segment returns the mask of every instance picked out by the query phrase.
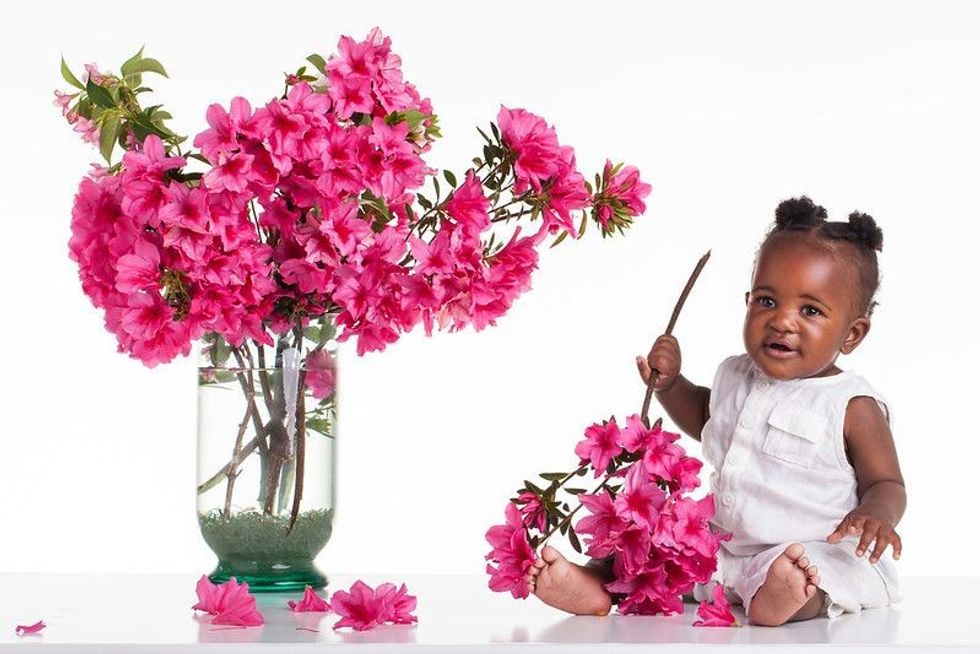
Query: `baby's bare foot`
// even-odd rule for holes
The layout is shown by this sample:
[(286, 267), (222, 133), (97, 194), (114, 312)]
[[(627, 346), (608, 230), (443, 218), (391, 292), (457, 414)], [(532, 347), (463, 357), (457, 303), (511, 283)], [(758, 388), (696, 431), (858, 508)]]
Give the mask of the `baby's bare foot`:
[(529, 589), (544, 603), (576, 615), (607, 615), (611, 607), (611, 600), (602, 583), (592, 572), (567, 560), (556, 549), (546, 545), (541, 552), (541, 556), (528, 576)]
[(773, 562), (768, 571), (766, 579), (756, 593), (750, 604), (748, 617), (751, 624), (770, 626), (778, 626), (794, 619), (807, 619), (815, 616), (819, 609), (817, 593), (820, 580), (817, 567), (811, 566), (804, 552), (803, 544), (795, 543), (788, 546), (784, 552)]

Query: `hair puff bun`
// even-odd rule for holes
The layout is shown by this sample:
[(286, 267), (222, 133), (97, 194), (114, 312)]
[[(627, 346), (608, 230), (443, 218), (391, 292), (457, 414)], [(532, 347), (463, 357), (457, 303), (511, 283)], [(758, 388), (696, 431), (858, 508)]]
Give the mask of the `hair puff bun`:
[(778, 205), (775, 212), (776, 230), (789, 229), (808, 229), (826, 221), (827, 213), (824, 207), (817, 205), (806, 195), (785, 200)]
[(875, 220), (869, 215), (855, 211), (850, 214), (848, 220), (849, 228), (854, 237), (854, 240), (864, 246), (877, 251), (882, 251), (883, 237), (882, 230), (877, 225)]

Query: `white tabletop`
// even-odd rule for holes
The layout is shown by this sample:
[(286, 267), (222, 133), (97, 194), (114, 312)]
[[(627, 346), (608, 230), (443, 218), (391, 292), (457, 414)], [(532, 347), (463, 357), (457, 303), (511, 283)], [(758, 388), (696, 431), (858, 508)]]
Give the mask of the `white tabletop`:
[[(410, 592), (418, 597), (417, 626), (384, 626), (368, 632), (334, 631), (335, 614), (290, 613), (285, 603), (300, 594), (257, 594), (257, 602), (267, 621), (261, 628), (215, 627), (189, 608), (195, 601), (195, 575), (0, 575), (0, 653), (38, 648), (47, 652), (166, 652), (295, 651), (328, 644), (352, 646), (360, 653), (409, 649), (417, 652), (446, 651), (512, 652), (527, 646), (536, 651), (606, 652), (624, 650), (673, 652), (682, 644), (685, 652), (719, 651), (719, 645), (736, 646), (741, 653), (760, 649), (770, 653), (798, 651), (800, 645), (823, 645), (822, 650), (855, 652), (872, 647), (876, 653), (951, 650), (980, 652), (980, 632), (973, 614), (979, 578), (904, 578), (902, 603), (894, 607), (867, 611), (830, 620), (825, 618), (779, 627), (693, 628), (696, 605), (689, 605), (683, 616), (662, 617), (612, 616), (601, 617), (570, 617), (532, 599), (521, 601), (488, 590), (486, 577), (439, 575), (363, 577), (372, 586), (385, 581), (407, 584)], [(32, 624), (43, 618), (48, 627), (39, 635), (17, 637), (16, 624)], [(348, 589), (357, 576), (334, 575), (329, 590)]]

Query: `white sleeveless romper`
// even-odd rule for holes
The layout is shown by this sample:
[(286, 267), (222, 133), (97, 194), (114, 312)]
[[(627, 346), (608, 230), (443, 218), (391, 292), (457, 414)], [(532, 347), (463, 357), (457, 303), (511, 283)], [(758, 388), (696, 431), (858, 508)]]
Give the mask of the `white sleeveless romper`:
[[(732, 540), (722, 543), (715, 579), (741, 600), (746, 611), (773, 561), (793, 542), (801, 542), (812, 565), (819, 566), (820, 587), (827, 595), (825, 610), (830, 617), (874, 607), (885, 606), (900, 599), (891, 548), (874, 564), (855, 554), (858, 537), (849, 537), (834, 545), (825, 542), (842, 518), (858, 505), (856, 473), (845, 457), (844, 418), (849, 399), (858, 396), (872, 397), (889, 418), (885, 399), (861, 377), (849, 371), (826, 377), (777, 381), (765, 375), (746, 354), (728, 358), (719, 366), (710, 394), (710, 418), (701, 432), (703, 456), (713, 469), (709, 486), (715, 497), (716, 513), (711, 526), (716, 531), (733, 533)], [(695, 595), (704, 598), (703, 587)]]

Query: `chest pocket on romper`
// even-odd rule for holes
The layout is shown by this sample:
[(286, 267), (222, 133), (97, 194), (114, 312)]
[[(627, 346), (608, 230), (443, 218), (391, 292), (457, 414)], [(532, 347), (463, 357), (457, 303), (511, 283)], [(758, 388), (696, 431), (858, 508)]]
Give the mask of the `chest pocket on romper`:
[(802, 406), (794, 404), (779, 404), (773, 410), (768, 419), (768, 430), (761, 449), (765, 454), (796, 465), (807, 467), (812, 463), (819, 448), (819, 442), (827, 427), (828, 421), (825, 417)]

